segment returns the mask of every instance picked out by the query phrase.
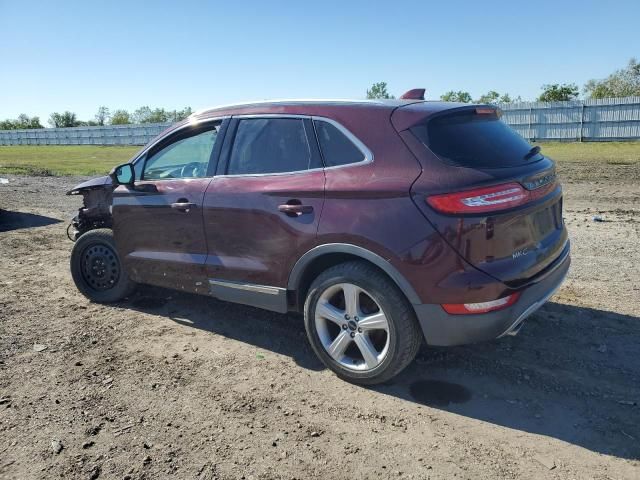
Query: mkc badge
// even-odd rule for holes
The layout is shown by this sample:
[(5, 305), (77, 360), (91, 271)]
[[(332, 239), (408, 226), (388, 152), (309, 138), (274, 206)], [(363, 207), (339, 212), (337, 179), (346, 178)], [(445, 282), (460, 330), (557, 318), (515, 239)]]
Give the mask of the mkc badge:
[(512, 257), (514, 259), (516, 259), (522, 257), (526, 255), (530, 252), (528, 248), (527, 248), (513, 252)]

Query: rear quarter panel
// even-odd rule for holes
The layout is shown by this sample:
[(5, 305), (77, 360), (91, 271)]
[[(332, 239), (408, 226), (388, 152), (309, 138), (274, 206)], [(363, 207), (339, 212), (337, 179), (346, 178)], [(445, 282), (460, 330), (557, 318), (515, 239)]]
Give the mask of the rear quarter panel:
[(325, 169), (325, 203), (318, 231), (318, 243), (352, 243), (371, 250), (384, 258), (397, 255), (428, 233), (426, 222), (416, 222), (416, 210), (410, 196), (410, 187), (422, 170), (420, 164), (406, 147), (389, 122), (389, 112), (384, 115), (370, 116), (359, 121), (352, 118), (335, 118), (363, 142), (374, 153), (372, 162)]
[(374, 159), (372, 163), (326, 169), (325, 203), (318, 231), (318, 244), (335, 243), (348, 243), (365, 248), (390, 262), (410, 283), (423, 303), (443, 303), (464, 298), (474, 301), (496, 298), (506, 287), (470, 265), (455, 252), (419, 211), (411, 197), (411, 187), (417, 179), (429, 175), (395, 130), (387, 117), (361, 124), (343, 119), (337, 119), (373, 151)]

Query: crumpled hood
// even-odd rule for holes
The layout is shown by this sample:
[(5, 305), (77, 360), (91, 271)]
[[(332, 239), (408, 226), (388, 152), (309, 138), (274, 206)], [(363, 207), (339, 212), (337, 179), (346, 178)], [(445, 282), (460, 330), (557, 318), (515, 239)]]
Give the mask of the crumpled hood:
[(112, 179), (107, 175), (105, 176), (97, 177), (86, 181), (79, 184), (74, 187), (65, 194), (70, 195), (74, 195), (80, 193), (84, 190), (87, 190), (97, 188), (102, 188), (112, 185)]

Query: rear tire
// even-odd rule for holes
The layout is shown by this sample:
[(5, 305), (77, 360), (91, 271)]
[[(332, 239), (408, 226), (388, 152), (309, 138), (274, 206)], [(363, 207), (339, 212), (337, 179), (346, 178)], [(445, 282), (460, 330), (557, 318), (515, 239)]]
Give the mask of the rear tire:
[(412, 308), (406, 298), (394, 283), (378, 269), (364, 262), (352, 261), (329, 268), (316, 278), (309, 289), (304, 308), (306, 332), (313, 350), (325, 365), (343, 379), (356, 384), (371, 385), (387, 381), (402, 371), (414, 358), (422, 342), (422, 334)]
[(79, 237), (72, 250), (70, 262), (71, 273), (76, 286), (83, 295), (92, 301), (100, 303), (109, 303), (119, 301), (131, 294), (137, 286), (128, 276), (124, 270), (114, 242), (113, 233), (110, 229), (96, 229), (88, 232)]

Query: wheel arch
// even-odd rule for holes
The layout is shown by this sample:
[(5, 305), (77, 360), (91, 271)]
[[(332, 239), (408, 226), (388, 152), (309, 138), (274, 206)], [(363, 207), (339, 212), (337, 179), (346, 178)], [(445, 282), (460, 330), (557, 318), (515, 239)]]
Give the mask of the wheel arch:
[(314, 279), (323, 271), (337, 264), (352, 260), (365, 260), (379, 269), (395, 283), (412, 305), (421, 303), (420, 299), (414, 289), (399, 271), (388, 261), (379, 255), (367, 249), (352, 244), (332, 243), (315, 247), (304, 254), (296, 263), (290, 273), (287, 286), (293, 297), (291, 301), (293, 309), (302, 311), (307, 291)]

